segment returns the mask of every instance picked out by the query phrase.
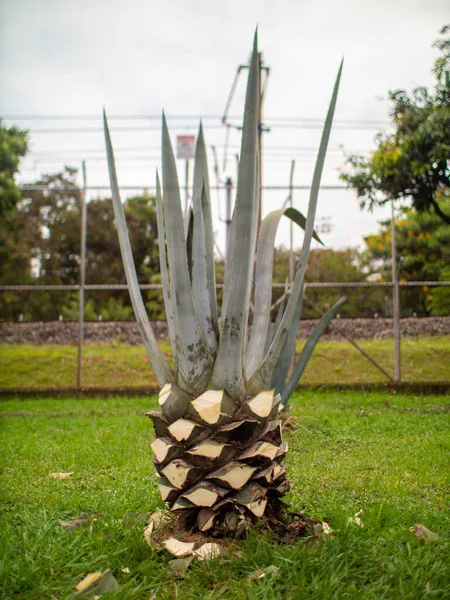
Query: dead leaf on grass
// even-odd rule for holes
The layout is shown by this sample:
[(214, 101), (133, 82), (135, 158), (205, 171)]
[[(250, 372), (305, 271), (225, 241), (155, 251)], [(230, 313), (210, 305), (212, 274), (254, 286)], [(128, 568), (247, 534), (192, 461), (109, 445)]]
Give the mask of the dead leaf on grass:
[(170, 562), (169, 565), (170, 570), (175, 572), (178, 573), (186, 571), (194, 559), (194, 556), (191, 555), (184, 558), (175, 559)]
[(73, 472), (61, 472), (57, 473), (51, 473), (47, 476), (57, 479), (65, 479), (69, 477), (75, 473)]
[(80, 527), (84, 525), (86, 525), (90, 518), (90, 516), (86, 512), (78, 517), (72, 520), (64, 521), (59, 520), (59, 523), (63, 528), (72, 529)]
[(280, 569), (273, 564), (263, 569), (258, 569), (251, 573), (247, 576), (247, 580), (254, 580), (258, 579), (260, 580), (264, 578), (268, 575), (273, 575), (278, 573)]
[(347, 524), (352, 524), (358, 526), (362, 528), (364, 527), (364, 525), (360, 517), (360, 516), (363, 512), (363, 508), (354, 515), (354, 517), (349, 517), (347, 521)]
[(172, 521), (172, 517), (169, 511), (159, 509), (149, 516), (148, 524), (144, 532), (144, 537), (148, 545), (154, 547), (158, 547), (159, 545), (154, 538), (155, 531), (156, 532)]
[(192, 554), (195, 544), (194, 542), (188, 543), (182, 542), (172, 537), (162, 542), (163, 546), (173, 555), (179, 557), (183, 557)]
[(410, 478), (411, 476), (412, 475), (407, 472), (404, 472), (403, 477), (406, 478)]
[(130, 572), (130, 569), (127, 567), (125, 567), (121, 569), (121, 572), (127, 574), (131, 573)]
[(321, 542), (323, 542), (330, 538), (333, 538), (333, 531), (329, 524), (324, 521), (323, 522), (314, 524), (313, 529), (313, 535), (305, 542), (309, 545), (313, 546), (317, 546)]
[(76, 586), (77, 592), (75, 595), (76, 598), (82, 598), (95, 593), (96, 597), (109, 592), (119, 588), (119, 586), (110, 569), (109, 569), (102, 573), (99, 571), (88, 575)]
[(79, 515), (79, 516), (72, 520), (60, 520), (59, 523), (63, 528), (70, 529), (74, 529), (88, 524), (91, 520), (96, 521), (95, 516), (103, 515), (105, 513), (102, 511), (97, 511), (92, 513), (83, 513)]
[(216, 543), (206, 543), (201, 546), (198, 550), (194, 551), (194, 555), (201, 561), (213, 559), (220, 557), (224, 552), (224, 551), (220, 545)]
[(413, 531), (417, 537), (417, 538), (429, 543), (432, 541), (436, 541), (439, 537), (438, 535), (430, 530), (422, 524), (413, 524), (409, 531)]

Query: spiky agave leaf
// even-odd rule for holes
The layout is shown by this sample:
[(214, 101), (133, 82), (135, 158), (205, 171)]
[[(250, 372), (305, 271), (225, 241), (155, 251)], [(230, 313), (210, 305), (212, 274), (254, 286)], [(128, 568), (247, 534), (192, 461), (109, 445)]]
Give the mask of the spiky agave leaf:
[(189, 276), (181, 201), (175, 160), (166, 121), (163, 114), (162, 141), (163, 177), (163, 211), (166, 235), (170, 290), (174, 323), (175, 337), (175, 348), (172, 349), (177, 358), (177, 384), (185, 391), (194, 395), (202, 392), (210, 376), (212, 361), (201, 332), (194, 304)]
[(257, 191), (258, 157), (257, 139), (258, 127), (258, 104), (259, 72), (257, 38), (256, 32), (249, 72), (246, 98), (236, 201), (231, 227), (230, 254), (227, 265), (227, 274), (224, 295), (224, 308), (222, 312), (222, 329), (218, 352), (211, 379), (208, 386), (215, 389), (225, 389), (232, 397), (245, 398), (244, 363), (244, 352), (247, 334), (247, 326), (250, 300), (259, 208)]
[(300, 266), (296, 274), (290, 297), (285, 313), (271, 345), (262, 362), (247, 384), (247, 393), (254, 394), (269, 387), (273, 372), (275, 368), (286, 339), (289, 329), (292, 325), (302, 289), (306, 267), (313, 231), (314, 221), (320, 184), (331, 127), (336, 103), (343, 63), (341, 62), (334, 88), (330, 105), (325, 123), (312, 182), (305, 233), (300, 259)]
[(272, 375), (271, 385), (275, 390), (276, 393), (280, 393), (283, 391), (287, 377), (295, 355), (295, 349), (298, 331), (299, 322), (300, 322), (303, 300), (303, 290), (302, 288), (293, 321), (287, 336), (282, 350)]
[(211, 357), (215, 359), (218, 343), (218, 332), (214, 256), (214, 245), (207, 162), (202, 126), (200, 126), (196, 147), (192, 207), (193, 220), (192, 239), (192, 273), (191, 277), (193, 296), (200, 326), (203, 336)]
[[(270, 322), (270, 311), (272, 294), (273, 263), (275, 247), (275, 239), (279, 224), (282, 216), (286, 216), (304, 230), (306, 221), (303, 214), (296, 209), (289, 207), (270, 212), (263, 220), (260, 229), (256, 255), (255, 274), (255, 302), (253, 324), (246, 352), (246, 378), (250, 379), (264, 357), (265, 342)], [(317, 234), (313, 232), (315, 239), (322, 243)]]
[(135, 269), (124, 211), (120, 196), (113, 152), (106, 115), (104, 110), (104, 129), (111, 189), (113, 201), (113, 205), (123, 263), (132, 303), (136, 319), (144, 344), (157, 378), (159, 385), (163, 386), (166, 382), (172, 382), (174, 378), (173, 372), (161, 351), (150, 324), (141, 295)]
[[(158, 238), (160, 265), (161, 279), (166, 316), (172, 349), (175, 347), (176, 336), (173, 316), (172, 301), (170, 290), (166, 249), (166, 237), (164, 224), (163, 205), (159, 175), (157, 171), (156, 176), (156, 203)], [(174, 363), (175, 377), (177, 372), (177, 354), (174, 357)]]
[(303, 373), (315, 347), (317, 344), (322, 334), (331, 321), (336, 315), (340, 307), (346, 299), (346, 297), (341, 297), (330, 310), (325, 313), (319, 322), (315, 327), (305, 344), (288, 382), (282, 387), (281, 391), (282, 405), (286, 406), (289, 398), (295, 389)]

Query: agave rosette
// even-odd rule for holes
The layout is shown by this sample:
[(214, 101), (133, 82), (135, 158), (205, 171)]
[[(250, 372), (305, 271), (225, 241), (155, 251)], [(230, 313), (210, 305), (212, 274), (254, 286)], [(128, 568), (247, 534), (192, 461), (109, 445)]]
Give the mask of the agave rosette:
[[(117, 178), (112, 147), (106, 117), (104, 123), (108, 161), (115, 217), (130, 295), (143, 341), (161, 389), (159, 400), (161, 411), (149, 413), (154, 425), (156, 438), (152, 445), (162, 498), (175, 511), (180, 511), (202, 531), (213, 529), (237, 530), (268, 511), (277, 512), (280, 507), (279, 499), (289, 488), (282, 462), (288, 447), (282, 439), (279, 412), (295, 388), (321, 334), (338, 310), (344, 299), (339, 300), (322, 318), (305, 345), (295, 365), (291, 368), (301, 310), (306, 263), (312, 238), (319, 239), (313, 228), (320, 183), (337, 97), (342, 65), (339, 69), (323, 131), (311, 189), (307, 217), (293, 208), (274, 210), (263, 219), (258, 233), (259, 202), (258, 105), (259, 74), (257, 39), (255, 35), (246, 94), (236, 200), (232, 220), (222, 308), (217, 306), (212, 221), (205, 141), (201, 126), (197, 138), (190, 226), (185, 230), (175, 159), (165, 118), (162, 125), (162, 187), (156, 174), (156, 201), (162, 287), (174, 364), (172, 368), (160, 350), (144, 307), (137, 280)], [(270, 320), (275, 235), (282, 216), (286, 216), (304, 230), (303, 246), (295, 278), (281, 305), (274, 326)], [(252, 288), (254, 292), (254, 309), (251, 329), (249, 319)]]

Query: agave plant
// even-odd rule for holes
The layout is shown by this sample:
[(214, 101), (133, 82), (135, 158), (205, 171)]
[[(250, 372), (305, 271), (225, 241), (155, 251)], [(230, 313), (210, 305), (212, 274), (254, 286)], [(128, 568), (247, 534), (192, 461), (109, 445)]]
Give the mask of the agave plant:
[[(255, 34), (246, 95), (236, 200), (231, 226), (231, 239), (227, 258), (224, 293), (220, 316), (216, 298), (212, 220), (205, 144), (201, 124), (197, 139), (190, 225), (185, 232), (175, 160), (164, 114), (162, 125), (162, 187), (156, 174), (156, 198), (161, 278), (174, 363), (172, 369), (160, 350), (147, 316), (138, 285), (117, 179), (112, 147), (106, 119), (104, 125), (113, 202), (122, 256), (134, 311), (146, 349), (160, 386), (159, 403), (161, 411), (148, 413), (154, 424), (155, 438), (152, 446), (161, 497), (173, 511), (180, 513), (202, 531), (243, 529), (258, 516), (279, 513), (280, 499), (289, 489), (283, 460), (288, 445), (283, 441), (279, 413), (297, 384), (321, 333), (338, 310), (343, 298), (324, 316), (305, 346), (294, 368), (290, 369), (301, 310), (306, 263), (312, 237), (316, 236), (313, 227), (321, 176), (335, 108), (342, 65), (339, 70), (325, 124), (314, 174), (307, 217), (292, 208), (275, 210), (263, 219), (258, 233), (258, 99), (259, 77), (257, 38)], [(273, 259), (276, 230), (283, 214), (304, 229), (304, 240), (295, 279), (279, 310), (275, 325), (270, 322)], [(254, 300), (252, 327), (248, 324), (252, 296)]]

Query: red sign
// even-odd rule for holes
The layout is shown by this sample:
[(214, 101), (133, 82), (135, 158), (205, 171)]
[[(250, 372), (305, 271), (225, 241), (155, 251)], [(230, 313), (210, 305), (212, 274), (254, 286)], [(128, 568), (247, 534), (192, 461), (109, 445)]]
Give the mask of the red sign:
[(195, 155), (195, 136), (177, 136), (177, 158), (186, 160), (193, 159)]

